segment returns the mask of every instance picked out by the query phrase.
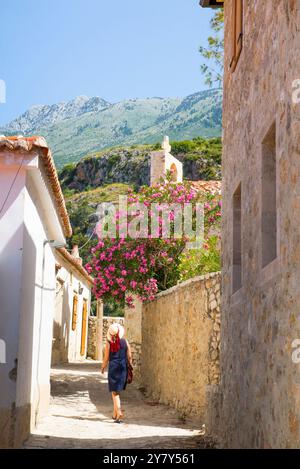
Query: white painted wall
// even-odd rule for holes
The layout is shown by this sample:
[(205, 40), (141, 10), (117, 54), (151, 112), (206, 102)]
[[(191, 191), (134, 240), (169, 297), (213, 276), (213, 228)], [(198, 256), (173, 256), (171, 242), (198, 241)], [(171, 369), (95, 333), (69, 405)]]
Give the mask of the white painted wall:
[[(23, 242), (24, 222), (23, 218), (24, 206), (24, 198), (25, 170), (19, 172), (19, 174), (10, 195), (0, 216), (0, 339), (4, 340), (6, 344), (6, 357), (7, 363), (0, 364), (0, 409), (10, 409), (16, 397), (16, 383), (9, 378), (9, 372), (15, 367), (15, 360), (18, 356), (18, 344), (19, 318), (21, 299), (21, 272), (23, 256)], [(18, 169), (14, 166), (7, 168), (2, 167), (0, 159), (0, 208), (1, 208)]]
[(177, 170), (177, 182), (183, 182), (183, 166), (181, 162), (177, 159), (170, 153), (163, 150), (157, 151), (151, 152), (150, 167), (150, 184), (153, 185), (159, 181), (160, 179), (165, 177), (167, 171), (171, 169), (172, 165), (175, 165)]
[[(91, 294), (89, 282), (57, 252), (56, 259), (61, 266), (57, 274), (57, 279), (64, 283), (63, 310), (61, 316), (57, 311), (56, 315), (56, 319), (62, 318), (61, 333), (62, 331), (62, 340), (65, 345), (61, 360), (69, 362), (81, 361), (86, 358), (88, 326), (86, 332), (86, 349), (83, 357), (80, 353), (81, 345), (82, 323), (83, 302), (85, 298), (87, 302), (88, 317), (90, 312), (91, 298)], [(75, 331), (72, 330), (72, 322), (73, 300), (74, 294), (77, 294), (78, 298), (78, 313), (77, 326)], [(79, 295), (79, 282), (83, 288), (83, 293)]]
[(52, 328), (55, 294), (55, 257), (48, 243), (44, 245), (44, 241), (49, 239), (49, 231), (47, 227), (47, 219), (39, 200), (39, 190), (34, 184), (29, 174), (27, 174), (25, 197), (24, 224), (24, 253), (22, 271), (22, 299), (19, 342), (19, 373), (17, 385), (17, 405), (21, 406), (31, 401), (32, 426), (34, 426), (38, 417), (46, 412), (48, 408), (50, 395), (50, 369), (52, 338)]
[[(48, 183), (39, 164), (37, 155), (7, 154), (0, 154), (0, 208), (8, 193), (18, 170), (20, 170), (0, 218), (0, 338), (6, 342), (7, 364), (0, 364), (0, 446), (7, 444), (9, 434), (13, 435), (16, 445), (22, 440), (36, 423), (36, 419), (47, 410), (50, 394), (50, 368), (55, 291), (55, 257), (49, 244), (44, 245), (44, 240), (51, 239), (64, 240), (62, 229), (53, 202)], [(16, 358), (18, 361), (16, 382), (11, 372), (14, 368)]]

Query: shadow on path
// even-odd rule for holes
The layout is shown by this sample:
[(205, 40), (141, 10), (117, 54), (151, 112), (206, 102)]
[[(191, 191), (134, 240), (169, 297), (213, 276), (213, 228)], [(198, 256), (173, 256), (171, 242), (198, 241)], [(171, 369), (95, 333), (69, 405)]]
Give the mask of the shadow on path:
[(182, 420), (177, 411), (169, 407), (147, 400), (133, 384), (128, 386), (122, 394), (122, 407), (125, 417), (123, 424), (116, 424), (112, 419), (112, 403), (105, 376), (100, 374), (100, 362), (86, 361), (82, 363), (65, 364), (57, 366), (52, 370), (51, 383), (51, 402), (49, 415), (42, 420), (25, 444), (25, 448), (103, 448), (107, 449), (120, 448), (163, 448), (175, 449), (204, 448), (211, 447), (212, 442), (201, 434), (202, 422), (191, 419)]

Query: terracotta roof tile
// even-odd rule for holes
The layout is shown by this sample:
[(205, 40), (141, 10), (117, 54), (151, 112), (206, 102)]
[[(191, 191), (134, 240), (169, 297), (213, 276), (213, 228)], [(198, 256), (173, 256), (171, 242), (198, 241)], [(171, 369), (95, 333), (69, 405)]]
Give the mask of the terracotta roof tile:
[(92, 284), (94, 283), (94, 279), (92, 278), (81, 264), (81, 259), (73, 256), (64, 248), (57, 248), (56, 251), (60, 254), (61, 254), (63, 258), (71, 264), (77, 271), (81, 273), (82, 276), (85, 277), (88, 282)]
[(3, 150), (10, 152), (26, 152), (37, 151), (42, 162), (51, 187), (53, 195), (62, 224), (65, 236), (69, 238), (72, 234), (72, 230), (67, 210), (59, 181), (57, 172), (53, 158), (50, 149), (48, 148), (46, 140), (42, 137), (36, 136), (29, 137), (17, 136), (5, 137), (7, 136), (0, 136), (0, 152)]
[(190, 181), (193, 189), (200, 192), (208, 192), (212, 194), (220, 195), (221, 193), (221, 181), (213, 180), (207, 181), (201, 180), (197, 180), (199, 181)]

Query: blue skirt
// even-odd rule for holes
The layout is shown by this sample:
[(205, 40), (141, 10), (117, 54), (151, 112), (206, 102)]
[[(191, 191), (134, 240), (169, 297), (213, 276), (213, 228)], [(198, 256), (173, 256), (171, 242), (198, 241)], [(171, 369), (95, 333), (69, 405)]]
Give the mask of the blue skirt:
[(120, 350), (117, 352), (110, 352), (109, 360), (108, 377), (108, 386), (110, 392), (120, 392), (126, 388), (127, 380), (127, 343), (125, 339), (120, 339)]

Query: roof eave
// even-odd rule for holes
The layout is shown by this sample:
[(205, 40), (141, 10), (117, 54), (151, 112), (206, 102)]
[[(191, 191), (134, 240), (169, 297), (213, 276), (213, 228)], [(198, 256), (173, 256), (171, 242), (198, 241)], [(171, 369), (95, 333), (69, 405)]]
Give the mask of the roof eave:
[(0, 135), (0, 152), (4, 151), (9, 152), (21, 152), (29, 154), (34, 151), (38, 154), (43, 165), (47, 179), (50, 183), (51, 190), (55, 204), (55, 207), (59, 217), (64, 234), (67, 238), (72, 236), (72, 229), (67, 209), (53, 158), (50, 150), (44, 138), (37, 136), (28, 137), (18, 136), (4, 136)]
[(199, 4), (200, 4), (201, 7), (208, 8), (220, 8), (224, 6), (224, 1), (220, 0), (200, 0)]
[(69, 264), (87, 280), (92, 287), (94, 283), (94, 278), (90, 276), (86, 270), (76, 259), (76, 258), (69, 253), (66, 248), (56, 248), (56, 252), (61, 255), (64, 259)]

